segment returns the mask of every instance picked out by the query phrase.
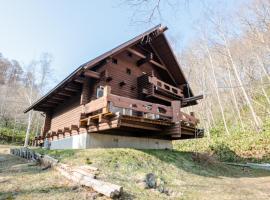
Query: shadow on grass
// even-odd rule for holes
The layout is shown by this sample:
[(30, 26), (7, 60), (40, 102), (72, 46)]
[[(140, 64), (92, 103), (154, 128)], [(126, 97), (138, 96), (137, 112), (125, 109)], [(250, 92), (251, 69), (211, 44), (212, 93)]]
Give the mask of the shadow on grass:
[(5, 192), (1, 192), (1, 189), (0, 192), (0, 199), (14, 199), (21, 196), (21, 195), (28, 194), (41, 194), (39, 195), (45, 194), (43, 195), (50, 193), (64, 193), (69, 191), (73, 191), (75, 192), (77, 191), (72, 188), (74, 187), (62, 186), (52, 186), (48, 187), (37, 188), (25, 189), (18, 189)]
[(45, 173), (48, 171), (46, 170), (42, 170), (42, 167), (38, 165), (32, 165), (34, 164), (27, 161), (28, 160), (19, 157), (7, 154), (4, 154), (0, 153), (0, 157), (5, 159), (2, 161), (0, 161), (0, 175), (3, 176), (16, 176), (20, 174), (32, 174)]
[(236, 178), (247, 177), (253, 178), (258, 177), (270, 176), (270, 171), (260, 170), (254, 170), (249, 168), (243, 167), (236, 167), (228, 165), (218, 161), (218, 159), (225, 160), (228, 162), (240, 161), (245, 162), (252, 160), (252, 158), (247, 159), (240, 157), (226, 145), (219, 145), (212, 149), (215, 156), (210, 155), (206, 153), (186, 152), (175, 150), (139, 150), (145, 153), (155, 157), (162, 161), (175, 166), (180, 169), (190, 173), (202, 176), (210, 177), (214, 177), (216, 178), (224, 176), (225, 177), (232, 177)]
[[(270, 172), (261, 170), (252, 170), (248, 168), (242, 167), (236, 167), (227, 165), (218, 161), (218, 159), (229, 162), (240, 161), (245, 162), (250, 160), (253, 158), (247, 159), (240, 157), (226, 145), (222, 144), (223, 145), (216, 145), (212, 150), (215, 156), (211, 156), (208, 154), (191, 152), (187, 152), (175, 150), (138, 150), (132, 149), (135, 151), (140, 151), (144, 153), (154, 157), (167, 164), (173, 165), (179, 169), (194, 174), (207, 177), (213, 177), (218, 178), (223, 176), (226, 177), (257, 177), (270, 176)], [(108, 152), (102, 156), (104, 157), (103, 164), (105, 165), (109, 163), (120, 162), (116, 165), (125, 165), (126, 163), (121, 164), (121, 162), (126, 162), (126, 157), (130, 157), (129, 163), (133, 165), (139, 166), (142, 158), (137, 156), (136, 154), (127, 154), (126, 150), (120, 149), (116, 153), (115, 150), (111, 151), (113, 149), (108, 149)], [(88, 150), (49, 150), (38, 149), (39, 153), (48, 154), (60, 160), (60, 161), (65, 158), (75, 158), (79, 156), (83, 157), (83, 152)], [(140, 167), (151, 167), (152, 163), (149, 163), (145, 166)]]

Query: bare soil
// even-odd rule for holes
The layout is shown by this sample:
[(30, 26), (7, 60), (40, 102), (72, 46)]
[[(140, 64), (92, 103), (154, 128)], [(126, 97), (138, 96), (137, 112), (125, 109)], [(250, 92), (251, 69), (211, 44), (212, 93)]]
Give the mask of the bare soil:
[(101, 199), (106, 199), (105, 197), (101, 197), (96, 193), (89, 189), (80, 187), (68, 181), (63, 177), (55, 171), (51, 169), (42, 170), (42, 166), (34, 165), (26, 160), (9, 154), (9, 146), (0, 145), (0, 200), (4, 200), (5, 199), (9, 200), (13, 199), (20, 200), (35, 200), (33, 199), (42, 200), (46, 200), (55, 199), (60, 200), (83, 199), (92, 199), (96, 198)]

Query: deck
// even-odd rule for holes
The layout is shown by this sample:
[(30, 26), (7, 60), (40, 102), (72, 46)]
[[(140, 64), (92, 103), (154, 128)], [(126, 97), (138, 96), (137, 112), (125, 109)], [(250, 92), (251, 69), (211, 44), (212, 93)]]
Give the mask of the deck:
[[(56, 132), (49, 131), (45, 136), (50, 140), (55, 140), (78, 134), (82, 132), (108, 134), (141, 137), (146, 137), (159, 139), (174, 140), (203, 137), (203, 130), (196, 127), (199, 121), (196, 117), (185, 113), (181, 111), (181, 101), (172, 101), (171, 106), (167, 106), (150, 102), (124, 97), (111, 94), (109, 85), (104, 90), (104, 96), (88, 103), (83, 106), (82, 115), (79, 127), (71, 124), (71, 127), (64, 127)], [(41, 136), (35, 139), (40, 143), (44, 140)]]

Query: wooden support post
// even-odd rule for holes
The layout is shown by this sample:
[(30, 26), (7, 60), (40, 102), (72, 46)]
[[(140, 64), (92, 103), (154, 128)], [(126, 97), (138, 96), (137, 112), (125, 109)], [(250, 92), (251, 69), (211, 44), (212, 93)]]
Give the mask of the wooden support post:
[(107, 85), (104, 87), (104, 96), (107, 96), (111, 94), (111, 87)]
[(81, 97), (80, 104), (83, 105), (84, 105), (89, 102), (90, 96), (90, 87), (89, 78), (85, 78), (83, 84), (82, 88)]
[(175, 122), (180, 122), (181, 116), (181, 111), (180, 113), (181, 106), (181, 102), (179, 101), (172, 101), (171, 106), (172, 104), (172, 114), (173, 112), (172, 121)]
[(45, 137), (47, 132), (50, 130), (51, 126), (52, 113), (50, 112), (46, 112), (45, 114), (45, 118), (42, 134), (42, 136)]

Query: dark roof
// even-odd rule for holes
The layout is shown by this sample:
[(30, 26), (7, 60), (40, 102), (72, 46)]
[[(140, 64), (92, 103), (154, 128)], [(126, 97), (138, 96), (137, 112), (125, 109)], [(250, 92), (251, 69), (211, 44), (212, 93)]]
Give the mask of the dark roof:
[[(125, 48), (127, 48), (137, 43), (142, 40), (146, 36), (152, 33), (157, 36), (152, 42), (154, 46), (161, 55), (169, 71), (171, 71), (174, 78), (178, 84), (187, 84), (186, 79), (174, 54), (163, 32), (167, 30), (167, 28), (160, 25), (158, 25), (145, 32), (122, 44), (103, 54), (85, 63), (80, 66), (62, 81), (51, 90), (45, 95), (31, 105), (31, 106), (24, 110), (24, 113), (36, 108), (40, 104), (52, 95), (59, 89), (71, 80), (74, 76), (78, 75), (87, 69), (91, 69), (104, 60), (109, 57), (114, 55)], [(188, 96), (194, 96), (188, 85), (187, 87), (189, 92)]]

